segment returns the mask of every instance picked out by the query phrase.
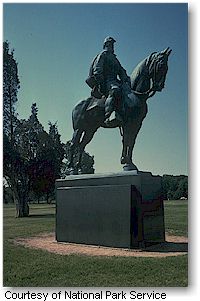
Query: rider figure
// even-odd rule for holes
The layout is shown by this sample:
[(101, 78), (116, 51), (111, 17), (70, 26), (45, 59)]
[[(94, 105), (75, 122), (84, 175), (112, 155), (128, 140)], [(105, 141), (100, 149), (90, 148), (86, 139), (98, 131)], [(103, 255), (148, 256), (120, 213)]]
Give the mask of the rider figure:
[[(109, 118), (114, 110), (115, 112), (115, 108), (116, 102), (120, 108), (121, 106), (120, 115), (123, 115), (122, 90), (122, 84), (127, 83), (130, 88), (130, 78), (127, 74), (125, 69), (121, 65), (119, 61), (114, 53), (114, 44), (116, 41), (111, 37), (106, 37), (104, 41), (103, 48), (104, 50), (93, 59), (92, 65), (90, 69), (90, 73), (88, 78), (86, 81), (89, 86), (93, 89), (90, 95), (100, 98), (104, 95), (106, 97), (105, 108), (105, 122), (108, 123), (110, 122)], [(118, 116), (115, 114), (117, 119), (123, 116)]]

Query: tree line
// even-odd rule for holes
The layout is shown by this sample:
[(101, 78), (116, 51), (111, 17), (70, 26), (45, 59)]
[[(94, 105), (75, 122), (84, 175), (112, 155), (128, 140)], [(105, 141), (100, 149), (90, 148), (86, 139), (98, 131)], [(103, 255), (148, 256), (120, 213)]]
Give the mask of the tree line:
[(175, 176), (171, 175), (163, 175), (162, 180), (163, 195), (164, 199), (176, 200), (179, 199), (183, 198), (188, 199), (188, 177), (184, 175)]
[[(20, 88), (20, 84), (18, 72), (18, 65), (14, 56), (14, 50), (10, 50), (9, 44), (7, 41), (3, 43), (3, 165), (4, 187), (4, 200), (12, 199), (16, 206), (16, 217), (23, 217), (29, 215), (29, 202), (44, 199), (48, 202), (55, 196), (55, 179), (62, 178), (69, 174), (68, 163), (70, 149), (70, 140), (62, 144), (57, 124), (49, 121), (49, 131), (45, 131), (43, 126), (38, 119), (38, 110), (36, 102), (32, 103), (29, 119), (19, 119), (16, 109), (16, 105), (18, 101), (18, 92)], [(83, 153), (83, 173), (94, 173), (94, 158), (87, 153)]]

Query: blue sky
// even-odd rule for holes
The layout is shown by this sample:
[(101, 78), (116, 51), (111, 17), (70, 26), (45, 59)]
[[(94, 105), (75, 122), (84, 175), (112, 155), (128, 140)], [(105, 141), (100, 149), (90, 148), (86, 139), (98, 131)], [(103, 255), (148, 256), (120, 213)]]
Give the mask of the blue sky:
[[(187, 125), (188, 95), (187, 82), (188, 71), (187, 60), (188, 52), (187, 29), (188, 8), (186, 3), (140, 4), (133, 3), (125, 4), (102, 4), (63, 4), (14, 4), (4, 4), (3, 17), (4, 21), (4, 39), (10, 42), (11, 47), (15, 48), (15, 56), (18, 63), (21, 86), (18, 98), (17, 112), (20, 118), (29, 118), (31, 103), (36, 102), (39, 110), (38, 117), (41, 122), (48, 131), (48, 121), (57, 122), (62, 141), (65, 142), (70, 139), (72, 134), (71, 111), (77, 102), (89, 96), (90, 90), (85, 83), (91, 61), (96, 54), (102, 50), (103, 41), (106, 36), (111, 35), (116, 39), (115, 51), (121, 63), (129, 75), (139, 62), (153, 51), (159, 51), (169, 46), (172, 50), (169, 60), (169, 68), (165, 88), (162, 92), (157, 94), (147, 102), (149, 111), (136, 142), (133, 159), (140, 170), (150, 171), (154, 174), (187, 174)], [(95, 166), (96, 172), (114, 172), (121, 171), (120, 159), (121, 153), (121, 139), (118, 129), (99, 129), (91, 143), (87, 146), (86, 151), (95, 156)]]

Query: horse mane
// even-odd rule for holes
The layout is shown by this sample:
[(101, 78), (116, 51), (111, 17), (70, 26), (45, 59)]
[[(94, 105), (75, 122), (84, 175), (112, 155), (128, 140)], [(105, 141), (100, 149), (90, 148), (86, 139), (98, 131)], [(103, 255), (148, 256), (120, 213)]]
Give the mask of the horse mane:
[(131, 79), (131, 89), (136, 90), (139, 83), (140, 83), (141, 79), (148, 79), (149, 81), (149, 71), (151, 67), (152, 61), (154, 61), (155, 55), (156, 57), (157, 52), (152, 52), (151, 54), (144, 59), (139, 63), (138, 64), (134, 69), (130, 77)]
[(158, 52), (152, 52), (146, 59), (146, 63), (148, 67), (152, 62), (153, 57), (154, 58), (157, 53)]

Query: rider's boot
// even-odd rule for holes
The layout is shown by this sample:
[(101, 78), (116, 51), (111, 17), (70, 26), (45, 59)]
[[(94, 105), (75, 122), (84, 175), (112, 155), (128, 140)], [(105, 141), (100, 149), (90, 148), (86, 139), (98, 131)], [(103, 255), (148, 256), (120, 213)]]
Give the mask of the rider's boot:
[(123, 122), (123, 118), (122, 118), (121, 114), (113, 109), (108, 107), (108, 108), (105, 109), (105, 119), (104, 123), (107, 125), (110, 125), (113, 121), (121, 123)]
[(108, 126), (111, 121), (112, 121), (111, 116), (114, 111), (114, 108), (112, 104), (113, 103), (113, 99), (112, 97), (108, 97), (106, 100), (105, 105), (105, 122)]
[(103, 95), (98, 88), (98, 87), (95, 86), (92, 90), (91, 92), (91, 96), (98, 99), (101, 99)]

